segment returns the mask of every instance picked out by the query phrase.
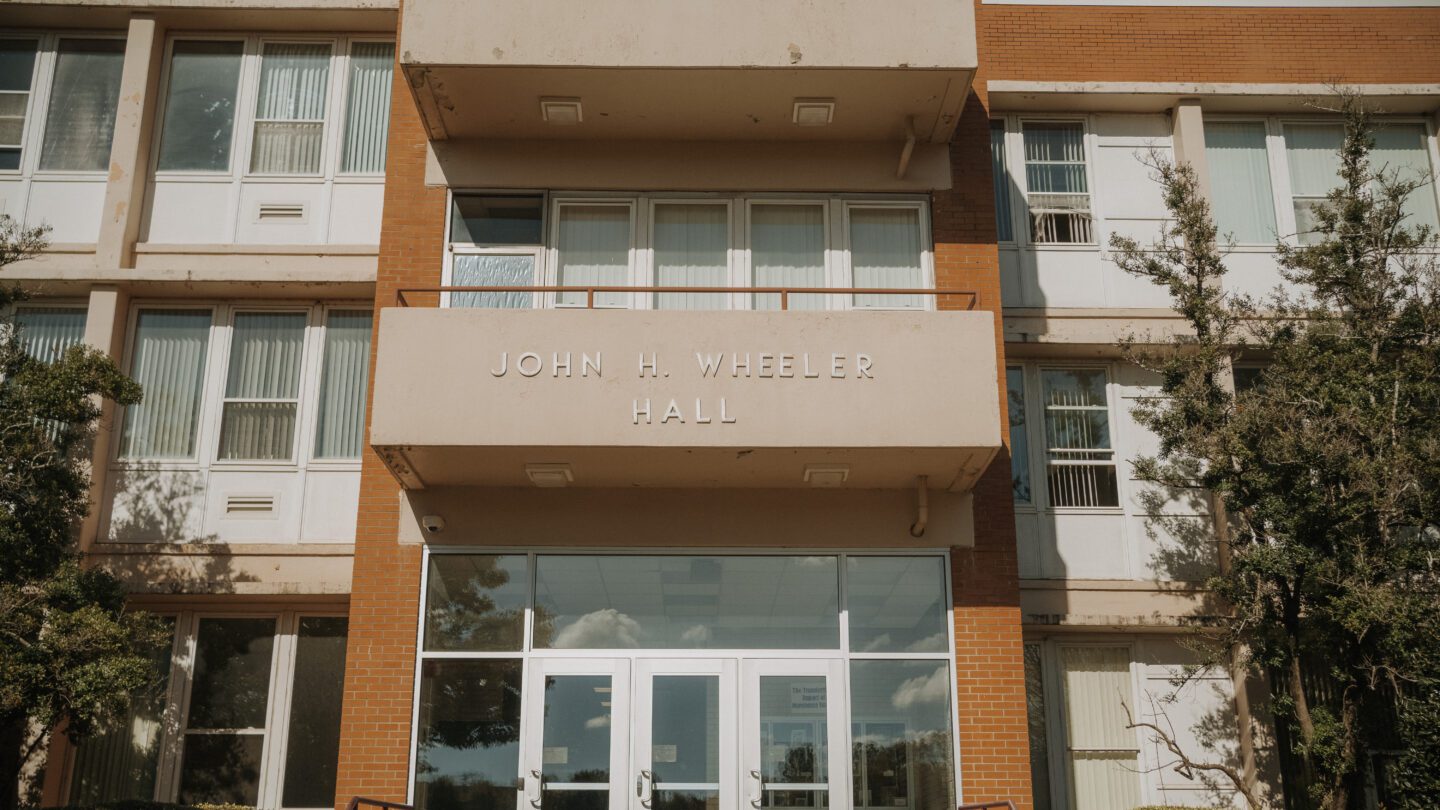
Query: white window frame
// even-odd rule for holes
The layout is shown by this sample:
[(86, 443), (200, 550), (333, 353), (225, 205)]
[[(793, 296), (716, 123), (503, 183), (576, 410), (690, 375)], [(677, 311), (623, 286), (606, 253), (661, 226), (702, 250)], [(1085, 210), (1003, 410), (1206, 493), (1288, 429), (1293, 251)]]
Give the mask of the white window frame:
[[(1099, 251), (1103, 245), (1104, 237), (1094, 161), (1095, 147), (1095, 134), (1090, 116), (1086, 114), (1023, 114), (1009, 116), (1010, 122), (1007, 126), (1006, 166), (1017, 189), (1019, 200), (1012, 199), (1012, 208), (1018, 209), (1020, 216), (1019, 222), (1012, 221), (1012, 232), (1016, 238), (1016, 244), (1035, 250)], [(1029, 201), (1030, 190), (1028, 184), (1024, 145), (1024, 126), (1028, 123), (1078, 123), (1081, 127), (1087, 190), (1090, 202), (1091, 242), (1038, 242), (1034, 240)]]
[[(361, 459), (315, 458), (314, 449), (328, 315), (334, 310), (364, 310), (374, 312), (373, 301), (332, 301), (316, 304), (278, 301), (216, 300), (180, 301), (169, 299), (158, 301), (133, 301), (128, 314), (124, 367), (128, 372), (133, 362), (139, 312), (144, 311), (209, 309), (212, 317), (202, 376), (200, 415), (196, 430), (196, 455), (187, 459), (152, 459), (120, 456), (121, 441), (112, 442), (111, 469), (120, 470), (142, 467), (153, 470), (299, 472), (307, 469), (359, 471)], [(219, 444), (235, 314), (247, 312), (306, 312), (306, 320), (299, 395), (291, 458), (287, 460), (230, 460), (218, 458)], [(116, 421), (124, 431), (124, 414)]]
[[(1062, 360), (1040, 360), (1035, 361), (1013, 361), (1006, 364), (1006, 368), (1021, 368), (1023, 378), (1023, 404), (1027, 427), (1032, 428), (1027, 435), (1031, 498), (1030, 502), (1014, 501), (1015, 510), (1022, 513), (1099, 514), (1123, 514), (1127, 503), (1126, 476), (1123, 472), (1117, 403), (1122, 400), (1112, 363), (1070, 362)], [(1112, 463), (1116, 471), (1117, 505), (1092, 507), (1056, 506), (1049, 501), (1048, 470), (1050, 465), (1041, 371), (1050, 370), (1099, 370), (1106, 375), (1107, 422), (1111, 440)]]
[[(250, 84), (248, 105), (237, 110), (237, 119), (243, 112), (247, 125), (246, 135), (243, 141), (243, 178), (275, 182), (312, 182), (317, 179), (332, 179), (339, 174), (339, 131), (343, 130), (345, 105), (349, 73), (350, 43), (343, 37), (327, 37), (263, 35), (254, 40), (253, 64), (246, 70), (246, 60), (242, 59), (241, 87)], [(286, 120), (296, 123), (314, 123), (314, 119), (262, 119), (258, 117), (260, 82), (266, 45), (325, 45), (330, 49), (324, 115), (320, 121), (322, 128), (322, 149), (318, 171), (305, 173), (278, 173), (256, 172), (251, 169), (255, 140), (255, 128), (261, 123)]]
[[(953, 593), (953, 575), (949, 548), (917, 548), (865, 550), (825, 548), (795, 548), (775, 550), (734, 547), (658, 549), (652, 548), (425, 545), (422, 550), (415, 644), (406, 803), (414, 804), (421, 690), (425, 662), (431, 660), (518, 660), (522, 662), (522, 683), (528, 683), (533, 661), (544, 659), (627, 659), (634, 662), (650, 659), (735, 659), (742, 664), (745, 660), (786, 659), (839, 660), (843, 661), (844, 739), (851, 742), (850, 662), (868, 660), (944, 661), (948, 667), (953, 779), (956, 802), (964, 802), (965, 786), (962, 776), (963, 745), (959, 724), (958, 677), (953, 610), (945, 610), (947, 647), (941, 652), (852, 652), (849, 629), (847, 559), (851, 557), (936, 557), (942, 560), (942, 586), (948, 599)], [(536, 604), (536, 557), (549, 555), (662, 556), (794, 556), (799, 554), (837, 557), (839, 637), (835, 648), (795, 650), (757, 649), (587, 649), (537, 648), (532, 645)], [(433, 555), (510, 555), (526, 557), (527, 595), (520, 648), (501, 651), (426, 651), (425, 642), (430, 565)], [(538, 730), (529, 727), (523, 714), (519, 736), (521, 744)], [(850, 774), (836, 784), (850, 788)], [(850, 795), (843, 795), (845, 805), (851, 801)]]
[[(1289, 125), (1330, 125), (1343, 124), (1343, 120), (1333, 115), (1300, 116), (1296, 115), (1278, 115), (1265, 118), (1275, 142), (1270, 152), (1272, 163), (1272, 185), (1275, 191), (1277, 211), (1284, 219), (1277, 219), (1277, 225), (1286, 244), (1299, 245), (1294, 204), (1296, 198), (1289, 173), (1288, 146), (1285, 136), (1285, 127)], [(1430, 165), (1431, 184), (1417, 189), (1415, 193), (1432, 195), (1440, 211), (1440, 150), (1437, 146), (1436, 122), (1425, 117), (1410, 115), (1375, 116), (1374, 122), (1381, 127), (1388, 124), (1419, 125), (1422, 129), (1424, 150)]]
[[(1288, 188), (1288, 169), (1285, 163), (1286, 159), (1283, 133), (1278, 131), (1273, 119), (1264, 116), (1215, 113), (1203, 115), (1202, 128), (1204, 124), (1259, 124), (1265, 134), (1265, 147), (1269, 186), (1271, 190), (1271, 205), (1278, 237), (1284, 239), (1287, 234), (1293, 234), (1293, 224), (1287, 227), (1284, 217), (1294, 215), (1282, 202), (1281, 188)], [(1274, 253), (1274, 242), (1238, 242), (1229, 248), (1232, 253)], [(1223, 240), (1225, 234), (1219, 233), (1218, 238)]]
[(108, 169), (92, 170), (42, 170), (39, 165), (44, 145), (45, 128), (53, 98), (55, 72), (58, 62), (58, 45), (61, 40), (109, 40), (127, 43), (125, 32), (82, 30), (75, 31), (47, 32), (19, 30), (5, 34), (3, 38), (35, 41), (37, 46), (20, 145), (21, 151), (20, 168), (12, 170), (0, 170), (0, 179), (18, 178), (51, 181), (92, 181), (108, 177)]
[[(349, 618), (343, 608), (297, 606), (263, 610), (229, 611), (210, 609), (196, 611), (156, 610), (157, 615), (174, 617), (175, 623), (165, 709), (162, 723), (153, 801), (173, 802), (178, 792), (181, 776), (184, 739), (188, 733), (187, 723), (197, 648), (200, 619), (273, 619), (275, 628), (265, 728), (245, 730), (264, 734), (257, 806), (272, 810), (281, 808), (285, 764), (300, 621), (304, 618)], [(64, 793), (68, 796), (72, 785), (66, 785)], [(288, 810), (312, 810), (308, 808), (284, 808)]]
[[(235, 116), (233, 120), (229, 170), (223, 171), (193, 170), (154, 170), (154, 178), (166, 182), (231, 180), (236, 186), (234, 197), (238, 198), (240, 184), (374, 183), (383, 181), (384, 171), (366, 173), (344, 172), (340, 169), (348, 104), (350, 64), (354, 45), (360, 43), (396, 43), (392, 37), (345, 33), (310, 35), (235, 34), (222, 31), (173, 31), (167, 37), (151, 147), (151, 165), (158, 167), (173, 63), (174, 46), (177, 41), (241, 42), (240, 73), (237, 83)], [(308, 174), (251, 173), (250, 169), (259, 96), (260, 73), (264, 46), (270, 44), (327, 44), (331, 49), (324, 122), (323, 144), (320, 171)], [(329, 217), (327, 210), (311, 212), (311, 216)]]
[[(1136, 643), (1131, 637), (1110, 638), (1088, 634), (1071, 637), (1027, 638), (1023, 642), (1040, 647), (1041, 679), (1044, 692), (1047, 751), (1047, 767), (1050, 777), (1052, 808), (1071, 808), (1071, 789), (1068, 766), (1070, 753), (1062, 665), (1062, 648), (1126, 648), (1129, 661), (1128, 671), (1130, 687), (1129, 704), (1132, 712), (1139, 714), (1137, 695), (1142, 694), (1140, 663), (1136, 656)], [(1133, 730), (1138, 771), (1134, 776), (1138, 781), (1138, 793), (1144, 803), (1152, 792), (1144, 776), (1147, 762), (1144, 736), (1139, 728)]]
[[(527, 190), (457, 189), (447, 195), (442, 285), (452, 286), (455, 255), (537, 255), (536, 286), (558, 286), (559, 247), (558, 233), (561, 208), (568, 205), (611, 205), (628, 207), (631, 217), (631, 239), (627, 283), (636, 286), (655, 286), (655, 268), (653, 242), (655, 206), (671, 204), (725, 204), (729, 214), (728, 283), (737, 287), (754, 286), (751, 248), (752, 212), (757, 205), (806, 205), (820, 208), (825, 229), (825, 286), (840, 289), (854, 286), (849, 249), (849, 213), (850, 209), (897, 208), (917, 210), (920, 231), (922, 288), (934, 288), (935, 282), (933, 233), (928, 198), (915, 195), (833, 195), (685, 193), (628, 194)], [(500, 245), (450, 241), (455, 196), (489, 194), (508, 196), (543, 195), (543, 245)], [(922, 307), (853, 306), (853, 295), (838, 292), (825, 295), (826, 310), (874, 310), (929, 311), (937, 308), (936, 296), (924, 296)], [(654, 295), (637, 291), (629, 295), (629, 303), (595, 308), (654, 309)], [(532, 300), (533, 308), (583, 308), (583, 304), (556, 305), (557, 293), (536, 294)], [(749, 293), (733, 293), (726, 308), (738, 310), (752, 309)], [(441, 295), (441, 307), (451, 306), (449, 293)]]

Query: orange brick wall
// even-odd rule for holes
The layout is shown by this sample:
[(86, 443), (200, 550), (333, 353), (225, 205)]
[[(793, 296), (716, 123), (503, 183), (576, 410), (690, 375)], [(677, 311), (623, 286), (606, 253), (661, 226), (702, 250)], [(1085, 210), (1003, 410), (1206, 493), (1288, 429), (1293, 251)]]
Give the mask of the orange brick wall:
[[(393, 801), (405, 801), (407, 793), (421, 558), (419, 546), (397, 544), (399, 487), (376, 454), (367, 448), (363, 459), (352, 590), (340, 754), (337, 777), (337, 808), (355, 795)], [(423, 186), (427, 138), (411, 95), (398, 70), (393, 84), (384, 208), (376, 286), (375, 312), (394, 304), (396, 288), (439, 285), (444, 242), (445, 189)], [(376, 342), (372, 341), (371, 367), (372, 385)]]
[[(1012, 500), (1008, 422), (1001, 420), (1005, 446), (974, 489), (975, 548), (951, 550), (961, 777), (963, 802), (976, 802), (1011, 799), (1021, 808), (1031, 808), (1030, 778), (1015, 526)], [(979, 294), (980, 307), (994, 313), (1000, 413), (1007, 412), (999, 273), (990, 157), (988, 115), (982, 87), (967, 102), (951, 145), (953, 190), (932, 195), (932, 219), (937, 287), (969, 288)]]
[(1047, 6), (977, 5), (980, 65), (988, 78), (1014, 80), (1294, 83), (1440, 83), (1440, 8), (1357, 8), (1339, 9)]

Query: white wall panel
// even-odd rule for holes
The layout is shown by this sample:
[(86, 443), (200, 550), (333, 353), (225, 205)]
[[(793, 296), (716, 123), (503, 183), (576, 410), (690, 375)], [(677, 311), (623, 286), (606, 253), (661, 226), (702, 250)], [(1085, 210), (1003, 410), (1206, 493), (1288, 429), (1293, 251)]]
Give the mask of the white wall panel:
[(309, 470), (307, 474), (300, 539), (306, 542), (354, 542), (356, 522), (359, 504), (360, 474), (358, 470)]
[(151, 204), (148, 220), (148, 232), (143, 241), (176, 244), (211, 244), (232, 242), (235, 213), (232, 186), (228, 179), (214, 182), (182, 181), (157, 181), (152, 187)]
[(48, 239), (53, 243), (92, 243), (97, 240), (106, 187), (105, 178), (91, 180), (53, 180), (37, 179), (32, 181), (26, 218), (27, 225), (49, 224), (52, 229)]
[(378, 244), (384, 195), (383, 183), (337, 182), (333, 188), (329, 219), (329, 235), (327, 242), (335, 244)]

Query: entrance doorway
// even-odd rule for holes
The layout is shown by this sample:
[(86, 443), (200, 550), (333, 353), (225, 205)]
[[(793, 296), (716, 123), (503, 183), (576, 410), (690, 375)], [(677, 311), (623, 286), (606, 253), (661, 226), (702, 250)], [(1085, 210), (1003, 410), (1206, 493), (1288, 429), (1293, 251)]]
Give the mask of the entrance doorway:
[(833, 807), (849, 792), (843, 734), (843, 661), (835, 659), (636, 658), (547, 658), (534, 661), (525, 688), (524, 810), (713, 810), (742, 807)]
[(956, 804), (952, 643), (943, 553), (698, 554), (430, 551), (427, 563), (416, 689), (412, 802), (421, 810), (756, 810), (767, 808), (826, 808), (944, 810)]

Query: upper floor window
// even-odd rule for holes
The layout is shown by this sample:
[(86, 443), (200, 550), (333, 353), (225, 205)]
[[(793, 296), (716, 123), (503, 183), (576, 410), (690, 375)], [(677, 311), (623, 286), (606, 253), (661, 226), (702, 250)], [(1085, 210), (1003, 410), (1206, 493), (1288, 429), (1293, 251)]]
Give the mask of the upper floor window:
[(0, 172), (106, 172), (117, 113), (125, 44), (124, 38), (44, 35), (37, 37), (0, 39)]
[(87, 314), (87, 307), (79, 305), (26, 305), (17, 306), (14, 316), (14, 325), (19, 331), (19, 340), (29, 355), (42, 362), (49, 363), (59, 359), (67, 350), (83, 341)]
[(243, 174), (255, 176), (321, 176), (383, 173), (394, 43), (340, 37), (298, 41), (255, 38), (182, 38), (172, 41), (157, 166), (159, 172), (231, 173), (244, 166)]
[[(1318, 123), (1286, 123), (1283, 128), (1296, 231), (1301, 244), (1318, 242), (1314, 205), (1324, 201), (1328, 193), (1339, 185), (1340, 159), (1338, 153), (1344, 138), (1343, 124), (1326, 122)], [(1408, 226), (1427, 225), (1433, 229), (1440, 225), (1434, 180), (1435, 174), (1430, 162), (1427, 134), (1423, 123), (1381, 122), (1374, 133), (1375, 143), (1369, 157), (1372, 169), (1397, 175), (1401, 180), (1416, 180), (1426, 183), (1409, 195), (1404, 208)]]
[(1011, 182), (1009, 178), (1006, 156), (1006, 126), (1003, 119), (992, 119), (990, 123), (990, 141), (997, 233), (997, 242), (1014, 242), (1014, 232), (1011, 208)]
[(813, 291), (786, 295), (790, 309), (861, 308), (922, 308), (928, 304), (923, 295), (878, 292), (929, 288), (933, 276), (927, 209), (923, 201), (820, 197), (803, 198), (639, 196), (609, 197), (455, 194), (451, 212), (449, 285), (482, 287), (557, 286), (581, 288), (552, 295), (505, 291), (451, 293), (447, 305), (496, 307), (585, 306), (590, 298), (585, 287), (661, 286), (676, 289), (642, 294), (619, 290), (596, 290), (595, 306), (670, 309), (779, 309), (780, 294), (728, 292), (729, 288), (773, 287), (821, 289), (850, 287), (876, 291), (840, 295)]
[(1078, 121), (1027, 121), (1022, 124), (1025, 166), (1026, 198), (1030, 214), (1031, 238), (1035, 244), (1065, 243), (1089, 244), (1094, 242), (1091, 202), (1087, 171), (1084, 125)]
[(363, 412), (368, 371), (371, 313), (365, 308), (224, 305), (215, 307), (142, 307), (136, 311), (130, 355), (130, 375), (143, 387), (144, 401), (127, 409), (120, 445), (122, 459), (191, 461), (212, 458), (219, 462), (261, 462), (290, 464), (305, 461), (357, 459), (363, 442)]
[[(1013, 493), (1016, 503), (1040, 505), (1040, 494), (1032, 490), (1031, 467), (1045, 471), (1044, 504), (1051, 508), (1115, 508), (1120, 506), (1115, 452), (1111, 436), (1108, 374), (1104, 368), (1025, 367), (1015, 365), (1006, 369), (1008, 407), (1011, 431)], [(1033, 448), (1029, 437), (1031, 378), (1038, 383), (1040, 394), (1035, 416), (1044, 433), (1043, 447)]]
[(1209, 174), (1212, 213), (1221, 239), (1231, 238), (1238, 244), (1275, 244), (1277, 231), (1267, 143), (1267, 126), (1261, 121), (1218, 121), (1204, 123), (1205, 151)]

